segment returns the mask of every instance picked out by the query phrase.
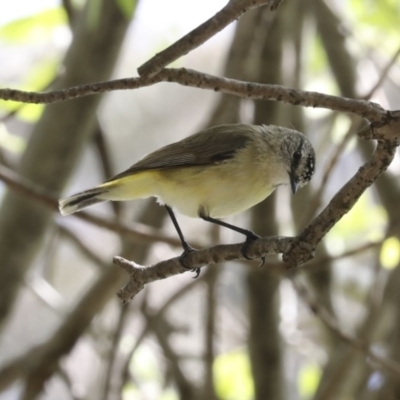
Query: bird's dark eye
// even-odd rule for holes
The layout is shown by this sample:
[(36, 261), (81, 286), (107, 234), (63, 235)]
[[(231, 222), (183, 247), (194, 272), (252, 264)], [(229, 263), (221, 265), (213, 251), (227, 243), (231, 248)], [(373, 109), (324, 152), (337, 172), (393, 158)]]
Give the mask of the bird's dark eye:
[(302, 154), (300, 150), (296, 150), (293, 154), (293, 162), (296, 164), (298, 164), (302, 156)]

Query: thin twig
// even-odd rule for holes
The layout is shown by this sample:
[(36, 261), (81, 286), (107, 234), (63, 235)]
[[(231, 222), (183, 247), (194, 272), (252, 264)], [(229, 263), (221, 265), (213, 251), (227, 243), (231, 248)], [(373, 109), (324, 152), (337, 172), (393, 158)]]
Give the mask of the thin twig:
[[(81, 212), (72, 215), (73, 217), (84, 220), (97, 226), (107, 229), (136, 241), (143, 243), (162, 242), (166, 243), (174, 247), (180, 247), (181, 243), (178, 239), (166, 236), (160, 233), (156, 230), (144, 224), (135, 223), (133, 228), (118, 222), (112, 221), (85, 212)], [(58, 200), (54, 195), (50, 194), (43, 188), (31, 182), (4, 166), (0, 165), (0, 181), (3, 181), (9, 188), (38, 201), (54, 211), (58, 212)], [(196, 247), (202, 247), (198, 244), (192, 244)]]
[(67, 371), (63, 367), (59, 365), (57, 373), (58, 375), (65, 384), (72, 399), (73, 400), (83, 400), (83, 397), (78, 395), (76, 389), (74, 388), (74, 384), (72, 380)]
[(138, 68), (139, 75), (145, 77), (151, 77), (158, 73), (163, 68), (185, 54), (198, 47), (234, 21), (240, 18), (246, 12), (251, 9), (265, 5), (269, 5), (270, 9), (274, 10), (278, 7), (282, 0), (230, 0), (227, 5), (208, 20), (174, 43), (166, 49), (156, 55)]
[[(157, 319), (159, 315), (164, 315), (167, 310), (180, 299), (188, 293), (192, 292), (194, 288), (204, 282), (207, 276), (207, 270), (206, 273), (201, 275), (196, 279), (189, 282), (187, 285), (183, 286), (174, 292), (163, 304), (160, 309), (155, 312), (153, 317)], [(142, 330), (137, 336), (135, 344), (126, 357), (121, 373), (122, 378), (120, 384), (121, 386), (118, 388), (117, 393), (121, 393), (124, 385), (129, 375), (129, 366), (131, 361), (134, 354), (150, 331), (150, 325), (148, 320), (146, 318), (146, 322)]]
[(144, 301), (141, 310), (142, 315), (146, 318), (152, 332), (154, 333), (168, 363), (167, 365), (170, 372), (173, 377), (181, 399), (193, 399), (196, 389), (191, 383), (188, 377), (187, 371), (180, 366), (180, 358), (170, 343), (170, 335), (176, 331), (176, 328), (172, 325), (170, 320), (166, 318), (164, 314), (160, 315), (154, 316), (148, 306), (147, 301)]
[(120, 304), (118, 322), (116, 327), (113, 333), (111, 345), (108, 353), (108, 357), (106, 370), (106, 374), (104, 380), (104, 386), (102, 392), (101, 400), (106, 400), (109, 398), (109, 394), (112, 388), (112, 380), (114, 369), (115, 362), (117, 355), (118, 351), (118, 347), (123, 333), (123, 327), (124, 329), (126, 319), (128, 315), (129, 307)]
[[(105, 135), (99, 118), (97, 118), (96, 125), (94, 131), (93, 140), (101, 166), (102, 176), (104, 180), (115, 175), (112, 166), (111, 153), (105, 137)], [(121, 202), (110, 202), (114, 213), (117, 218), (120, 216), (121, 210)]]
[(322, 177), (321, 181), (316, 192), (313, 197), (311, 205), (309, 208), (310, 212), (310, 215), (307, 215), (307, 220), (312, 219), (316, 214), (322, 202), (328, 183), (333, 171), (337, 164), (340, 157), (343, 153), (347, 145), (352, 137), (354, 137), (354, 131), (355, 127), (360, 123), (353, 118), (352, 119), (351, 124), (348, 130), (339, 144), (334, 151), (327, 163), (324, 171)]
[[(218, 329), (217, 316), (219, 308), (218, 295), (218, 280), (223, 269), (217, 268), (207, 268), (205, 276), (206, 291), (206, 295), (204, 311), (204, 349), (203, 360), (204, 366), (203, 393), (203, 397), (212, 400), (217, 400), (214, 380), (215, 348), (215, 340), (218, 333)], [(210, 230), (213, 243), (219, 244), (220, 242), (221, 226), (213, 225)]]
[(97, 267), (101, 269), (109, 268), (109, 264), (104, 261), (92, 250), (71, 230), (62, 224), (58, 222), (57, 224), (59, 229), (59, 233), (65, 238), (71, 242), (83, 255)]
[(400, 55), (400, 46), (398, 49), (381, 72), (380, 76), (378, 80), (374, 86), (363, 96), (360, 98), (364, 100), (369, 100), (379, 88), (380, 87), (390, 71), (390, 70), (396, 62), (397, 59)]
[[(331, 263), (339, 261), (343, 259), (359, 255), (369, 250), (373, 250), (381, 246), (388, 236), (385, 236), (382, 240), (366, 243), (337, 255), (333, 256), (326, 254), (322, 256), (318, 256), (311, 260), (302, 267), (304, 271), (312, 272), (315, 268), (331, 264)], [(285, 265), (282, 261), (279, 261), (268, 265), (268, 269), (274, 269), (277, 271), (282, 271), (286, 270)]]
[(336, 256), (332, 256), (326, 255), (321, 257), (317, 257), (309, 262), (304, 266), (304, 270), (310, 271), (313, 268), (323, 265), (329, 264), (340, 260), (358, 255), (363, 253), (369, 250), (372, 250), (381, 246), (386, 239), (386, 237), (380, 241), (367, 243), (364, 244), (344, 252)]
[(218, 279), (221, 273), (221, 269), (217, 268), (210, 268), (206, 271), (208, 272), (206, 282), (207, 287), (206, 300), (204, 321), (204, 345), (205, 349), (203, 357), (204, 369), (204, 383), (203, 381), (204, 398), (215, 399), (216, 397), (214, 382), (214, 376), (215, 346), (215, 341), (217, 333), (218, 298), (217, 291)]

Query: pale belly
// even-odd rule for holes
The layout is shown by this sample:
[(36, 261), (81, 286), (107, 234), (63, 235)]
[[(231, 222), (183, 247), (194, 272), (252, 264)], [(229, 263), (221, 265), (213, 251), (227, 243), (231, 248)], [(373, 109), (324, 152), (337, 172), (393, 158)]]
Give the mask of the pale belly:
[(200, 210), (206, 215), (215, 218), (221, 218), (238, 213), (242, 212), (260, 202), (270, 195), (275, 188), (274, 186), (268, 185), (266, 177), (261, 174), (253, 174), (254, 171), (246, 175), (239, 173), (236, 174), (216, 173), (216, 170), (197, 170), (194, 168), (183, 171), (169, 171), (163, 174), (163, 179), (160, 179), (157, 185), (156, 196), (161, 203), (170, 205), (182, 214), (192, 217), (199, 217)]

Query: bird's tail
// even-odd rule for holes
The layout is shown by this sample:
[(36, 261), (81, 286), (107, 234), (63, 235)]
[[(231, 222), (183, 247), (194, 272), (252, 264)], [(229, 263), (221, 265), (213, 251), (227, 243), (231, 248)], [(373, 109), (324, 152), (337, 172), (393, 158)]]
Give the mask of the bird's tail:
[(153, 195), (158, 191), (154, 189), (157, 183), (157, 172), (153, 170), (128, 175), (123, 177), (116, 177), (94, 188), (76, 194), (67, 198), (59, 200), (59, 209), (62, 215), (68, 215), (76, 212), (95, 204), (106, 201), (117, 201), (132, 200), (140, 198), (145, 198)]
[(59, 200), (59, 210), (62, 215), (68, 215), (74, 213), (94, 204), (109, 200), (101, 196), (108, 190), (102, 186), (84, 191), (67, 198)]

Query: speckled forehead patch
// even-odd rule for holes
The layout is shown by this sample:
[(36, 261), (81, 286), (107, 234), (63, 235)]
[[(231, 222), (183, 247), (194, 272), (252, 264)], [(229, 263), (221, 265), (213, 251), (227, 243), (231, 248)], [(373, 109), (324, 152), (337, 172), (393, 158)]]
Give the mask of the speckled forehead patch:
[(305, 167), (300, 179), (302, 179), (300, 180), (306, 182), (310, 181), (315, 171), (315, 157), (313, 154), (309, 154), (306, 162)]

